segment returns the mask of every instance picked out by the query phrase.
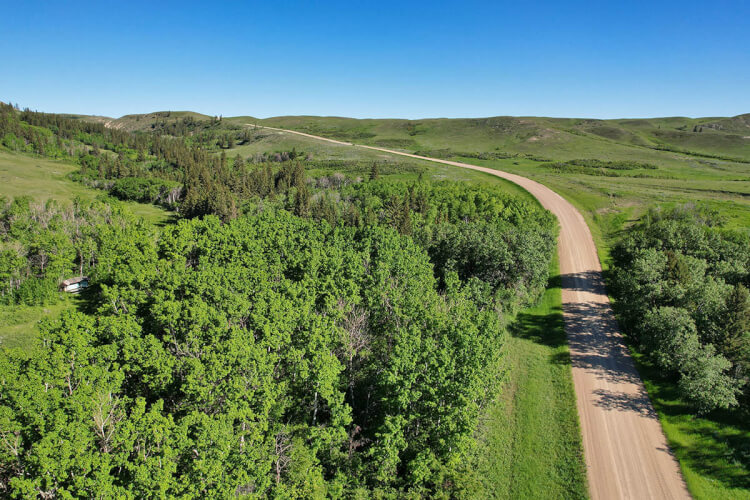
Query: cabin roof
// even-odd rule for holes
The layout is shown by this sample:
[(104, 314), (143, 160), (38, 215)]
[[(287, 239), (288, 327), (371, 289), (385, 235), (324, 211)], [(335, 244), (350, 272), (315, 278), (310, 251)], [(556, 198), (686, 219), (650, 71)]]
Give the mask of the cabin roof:
[(86, 276), (78, 276), (80, 277), (75, 277), (65, 280), (60, 284), (63, 286), (68, 286), (74, 284), (79, 283), (83, 281), (88, 281), (88, 277)]

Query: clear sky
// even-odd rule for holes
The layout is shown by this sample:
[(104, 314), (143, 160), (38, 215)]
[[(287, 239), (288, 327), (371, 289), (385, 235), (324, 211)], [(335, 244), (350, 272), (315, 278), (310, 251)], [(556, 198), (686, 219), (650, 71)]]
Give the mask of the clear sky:
[(750, 112), (750, 1), (538, 1), (373, 2), (343, 1), (181, 2), (153, 1), (82, 2), (68, 1), (0, 1), (0, 100), (46, 112), (69, 112), (112, 116), (161, 110), (192, 110), (212, 115), (262, 117), (295, 114), (412, 118), (517, 115), (586, 117), (727, 116)]

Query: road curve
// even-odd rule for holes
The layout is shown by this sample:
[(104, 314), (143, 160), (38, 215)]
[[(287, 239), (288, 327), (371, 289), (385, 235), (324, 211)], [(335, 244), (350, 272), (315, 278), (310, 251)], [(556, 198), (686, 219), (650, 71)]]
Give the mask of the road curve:
[(289, 130), (263, 127), (343, 145), (353, 146), (480, 171), (506, 179), (524, 188), (557, 217), (560, 225), (558, 248), (562, 286), (562, 299), (566, 331), (570, 348), (573, 380), (577, 397), (577, 406), (582, 432), (590, 496), (594, 499), (684, 499), (690, 497), (676, 460), (670, 451), (659, 422), (614, 318), (604, 284), (601, 267), (594, 242), (586, 222), (574, 206), (546, 186), (521, 176), (469, 164), (420, 156), (382, 148), (349, 143)]

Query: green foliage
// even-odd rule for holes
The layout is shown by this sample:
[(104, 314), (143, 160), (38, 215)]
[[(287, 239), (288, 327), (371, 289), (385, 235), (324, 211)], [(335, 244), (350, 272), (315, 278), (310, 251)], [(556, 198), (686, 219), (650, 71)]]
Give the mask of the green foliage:
[[(29, 355), (5, 348), (0, 354), (0, 462), (0, 490), (10, 495), (107, 496), (281, 497), (314, 498), (357, 492), (366, 496), (439, 495), (459, 490), (472, 449), (480, 410), (498, 390), (497, 366), (505, 343), (504, 324), (517, 305), (532, 300), (537, 271), (528, 262), (551, 258), (555, 224), (540, 208), (495, 191), (446, 183), (413, 185), (376, 182), (338, 187), (341, 203), (302, 201), (310, 186), (300, 165), (290, 164), (269, 177), (267, 169), (258, 169), (255, 179), (271, 181), (265, 188), (283, 195), (261, 199), (250, 214), (222, 221), (214, 216), (184, 220), (159, 232), (126, 217), (115, 216), (107, 205), (75, 208), (71, 215), (59, 216), (53, 204), (41, 213), (22, 199), (6, 206), (7, 233), (47, 258), (44, 269), (49, 273), (81, 265), (95, 284), (87, 304), (96, 314), (69, 313), (43, 325), (38, 347)], [(505, 238), (505, 274), (490, 272), (481, 265), (438, 268), (430, 260), (436, 236), (467, 224)], [(442, 259), (463, 263), (467, 255), (441, 250)], [(527, 249), (523, 241), (537, 237), (539, 245)], [(69, 253), (47, 250), (65, 242)], [(482, 239), (462, 244), (464, 254)], [(297, 216), (282, 209), (290, 203)]]
[(167, 114), (154, 119), (151, 132), (131, 134), (53, 115), (4, 113), (3, 126), (28, 131), (23, 146), (41, 155), (60, 153), (82, 166), (77, 178), (123, 199), (165, 204), (191, 220), (158, 231), (100, 207), (101, 217), (14, 206), (24, 216), (9, 215), (8, 277), (25, 265), (32, 270), (12, 292), (18, 298), (27, 287), (35, 298), (72, 270), (90, 275), (95, 286), (86, 297), (87, 314), (73, 313), (43, 325), (39, 347), (26, 356), (6, 349), (0, 361), (0, 430), (8, 438), (0, 452), (0, 486), (4, 494), (76, 496), (315, 497), (336, 496), (462, 496), (480, 411), (498, 391), (497, 367), (505, 344), (504, 326), (520, 306), (534, 301), (543, 285), (554, 246), (555, 220), (537, 206), (495, 190), (448, 183), (391, 183), (376, 178), (397, 168), (386, 164), (367, 184), (337, 174), (310, 180), (304, 170), (317, 165), (295, 149), (247, 163), (238, 155), (231, 162), (223, 150), (253, 140), (244, 130)]
[(102, 235), (112, 224), (121, 223), (128, 217), (122, 210), (100, 202), (84, 202), (78, 199), (72, 205), (64, 205), (51, 201), (43, 205), (33, 203), (27, 198), (16, 198), (13, 202), (0, 204), (0, 284), (0, 300), (7, 304), (46, 305), (55, 303), (58, 298), (58, 285), (62, 280), (75, 276), (81, 276), (91, 271), (97, 262), (99, 250), (103, 242)]
[(181, 187), (178, 183), (154, 178), (146, 178), (129, 177), (116, 180), (110, 189), (110, 194), (122, 200), (127, 200), (145, 203), (150, 203), (161, 204), (168, 208), (175, 208), (176, 202), (180, 198)]
[[(612, 274), (617, 310), (622, 324), (650, 359), (665, 375), (677, 377), (681, 395), (701, 413), (738, 405), (737, 392), (747, 386), (750, 339), (748, 332), (748, 297), (745, 285), (750, 277), (750, 245), (746, 236), (726, 232), (717, 227), (721, 222), (710, 212), (690, 207), (683, 207), (666, 212), (655, 211), (648, 214), (612, 252), (615, 263)], [(748, 398), (739, 399), (741, 412), (747, 410)]]
[(612, 177), (620, 177), (619, 171), (646, 170), (655, 170), (659, 167), (651, 163), (632, 161), (604, 161), (596, 159), (576, 159), (563, 162), (545, 163), (542, 166), (556, 173), (568, 173)]

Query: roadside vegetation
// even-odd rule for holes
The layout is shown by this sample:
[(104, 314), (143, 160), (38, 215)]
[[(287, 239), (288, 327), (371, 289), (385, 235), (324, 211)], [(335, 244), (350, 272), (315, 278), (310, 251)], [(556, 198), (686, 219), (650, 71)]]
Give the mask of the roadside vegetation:
[(480, 422), (476, 472), (477, 482), (472, 493), (475, 498), (521, 499), (554, 498), (588, 498), (585, 467), (575, 395), (570, 372), (571, 366), (562, 313), (561, 285), (556, 258), (551, 269), (548, 286), (539, 303), (520, 312), (510, 329), (504, 368), (508, 376), (502, 392), (488, 407)]
[(750, 387), (748, 383), (750, 375), (750, 240), (746, 234), (723, 229), (716, 214), (690, 206), (666, 210), (652, 210), (636, 225), (629, 228), (621, 242), (614, 248), (610, 283), (619, 320), (636, 352), (641, 370), (672, 447), (681, 464), (691, 491), (698, 498), (745, 498), (750, 496)]

